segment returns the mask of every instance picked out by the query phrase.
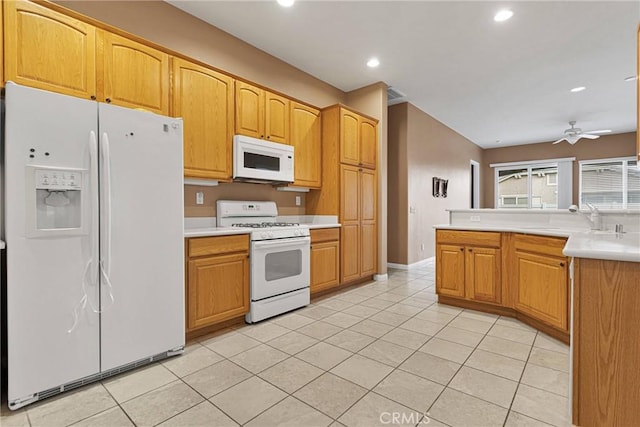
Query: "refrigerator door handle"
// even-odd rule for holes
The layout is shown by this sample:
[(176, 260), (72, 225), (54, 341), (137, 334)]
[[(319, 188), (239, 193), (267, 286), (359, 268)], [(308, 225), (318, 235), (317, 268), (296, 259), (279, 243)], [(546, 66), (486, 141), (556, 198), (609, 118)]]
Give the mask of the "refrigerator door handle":
[(104, 215), (102, 216), (105, 226), (105, 231), (102, 237), (104, 242), (101, 260), (100, 262), (103, 273), (107, 278), (110, 274), (111, 270), (111, 239), (112, 235), (111, 212), (111, 173), (110, 152), (109, 139), (108, 134), (104, 132), (101, 139), (102, 171), (103, 173), (101, 183), (101, 193), (103, 196), (103, 209)]
[(90, 237), (91, 253), (91, 257), (89, 261), (91, 265), (90, 277), (93, 279), (90, 283), (93, 285), (97, 285), (99, 274), (98, 268), (99, 252), (99, 248), (97, 239), (99, 231), (97, 227), (99, 226), (99, 199), (98, 188), (99, 184), (98, 171), (98, 162), (99, 164), (97, 137), (95, 132), (91, 130), (89, 140), (89, 149), (90, 165), (89, 169), (90, 177), (91, 218), (90, 222), (91, 226)]
[(109, 140), (108, 133), (102, 133), (100, 148), (101, 148), (102, 166), (101, 170), (103, 173), (101, 183), (101, 193), (104, 197), (102, 206), (104, 207), (102, 219), (105, 225), (105, 231), (100, 242), (105, 242), (101, 252), (102, 255), (99, 264), (100, 275), (103, 279), (107, 286), (110, 303), (106, 308), (101, 302), (100, 314), (113, 305), (114, 301), (113, 290), (112, 284), (110, 279), (111, 263), (112, 222), (111, 207), (111, 165)]

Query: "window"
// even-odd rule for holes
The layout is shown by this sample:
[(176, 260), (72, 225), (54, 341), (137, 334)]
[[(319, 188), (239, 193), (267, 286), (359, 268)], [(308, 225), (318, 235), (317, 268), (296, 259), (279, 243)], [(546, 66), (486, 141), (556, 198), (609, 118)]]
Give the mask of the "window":
[(495, 193), (496, 197), (495, 204), (496, 208), (517, 209), (556, 209), (560, 207), (566, 208), (571, 204), (572, 172), (572, 163), (575, 158), (568, 158), (529, 162), (493, 164), (489, 166), (495, 167)]
[(600, 209), (640, 209), (640, 168), (636, 159), (632, 157), (622, 158), (580, 161), (580, 208), (586, 208), (586, 202)]

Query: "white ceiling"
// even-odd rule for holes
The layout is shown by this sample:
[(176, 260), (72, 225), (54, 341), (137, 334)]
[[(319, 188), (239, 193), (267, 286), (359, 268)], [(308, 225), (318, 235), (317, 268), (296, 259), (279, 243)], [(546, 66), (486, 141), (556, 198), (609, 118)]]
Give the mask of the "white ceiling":
[[(624, 78), (636, 74), (636, 33), (640, 16), (640, 1), (604, 1), (496, 1), (298, 1), (290, 8), (280, 7), (275, 0), (255, 1), (197, 1), (171, 0), (170, 3), (344, 91), (349, 91), (381, 80), (405, 94), (410, 102), (480, 146), (485, 148), (557, 140), (572, 119), (583, 131), (610, 129), (615, 133), (636, 131), (636, 82), (625, 82)], [(513, 10), (514, 18), (502, 23), (493, 22), (494, 13), (504, 6)], [(382, 64), (376, 69), (370, 69), (364, 64), (372, 56), (377, 56)], [(577, 86), (587, 86), (584, 92), (570, 93), (570, 89)]]

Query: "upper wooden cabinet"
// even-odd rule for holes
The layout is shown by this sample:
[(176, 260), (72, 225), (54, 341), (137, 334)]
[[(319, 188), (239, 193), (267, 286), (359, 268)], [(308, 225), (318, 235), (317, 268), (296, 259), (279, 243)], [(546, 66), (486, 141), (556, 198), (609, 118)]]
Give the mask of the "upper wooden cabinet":
[(340, 138), (340, 162), (342, 163), (374, 169), (376, 168), (377, 138), (377, 122), (341, 107), (340, 112), (341, 140)]
[(292, 101), (290, 104), (290, 119), (291, 123), (290, 140), (294, 148), (294, 154), (295, 158), (294, 165), (294, 185), (297, 186), (313, 188), (320, 188), (322, 172), (321, 169), (322, 148), (321, 131), (321, 120), (320, 111), (314, 108)]
[(235, 133), (258, 138), (264, 138), (264, 90), (240, 81), (235, 81)]
[(184, 119), (184, 157), (185, 177), (231, 180), (233, 123), (234, 105), (234, 80), (230, 77), (212, 70), (178, 58), (173, 58), (173, 104), (172, 115)]
[(236, 81), (235, 86), (236, 101), (235, 126), (235, 133), (280, 143), (289, 143), (289, 133), (290, 101), (286, 98), (269, 92), (244, 82)]
[(5, 9), (5, 43), (4, 78), (24, 85), (78, 97), (96, 100), (132, 108), (140, 108), (164, 115), (169, 114), (169, 62), (168, 55), (145, 45), (103, 30), (98, 30), (93, 26), (40, 5), (24, 1), (3, 2)]
[(286, 144), (290, 143), (289, 139), (290, 123), (290, 100), (284, 97), (265, 91), (265, 134), (267, 139), (273, 142), (285, 143)]
[(19, 84), (88, 99), (96, 99), (96, 29), (90, 25), (36, 4), (25, 1), (3, 1), (5, 17), (4, 33), (5, 43), (4, 78)]
[(98, 100), (130, 108), (140, 108), (168, 116), (169, 110), (169, 56), (165, 53), (142, 44), (106, 31), (101, 31), (102, 53), (100, 57), (100, 76), (103, 86)]

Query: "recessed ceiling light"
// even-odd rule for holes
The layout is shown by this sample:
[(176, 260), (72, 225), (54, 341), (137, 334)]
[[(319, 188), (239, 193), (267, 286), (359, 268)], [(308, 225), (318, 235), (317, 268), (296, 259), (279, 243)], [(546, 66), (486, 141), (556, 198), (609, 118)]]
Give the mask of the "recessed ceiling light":
[(277, 3), (282, 6), (285, 7), (290, 7), (294, 4), (295, 0), (277, 0)]
[(371, 68), (374, 68), (379, 66), (380, 65), (380, 61), (376, 58), (374, 57), (370, 59), (369, 59), (367, 63), (367, 66)]
[(507, 20), (511, 18), (513, 16), (513, 12), (512, 11), (507, 9), (503, 9), (503, 10), (498, 11), (494, 17), (494, 21), (498, 22), (502, 22)]
[(578, 87), (576, 87), (571, 89), (570, 91), (576, 93), (576, 92), (580, 92), (586, 89), (586, 87), (582, 86)]
[(626, 82), (634, 81), (638, 79), (638, 76), (630, 76), (628, 77), (627, 77), (623, 80)]

